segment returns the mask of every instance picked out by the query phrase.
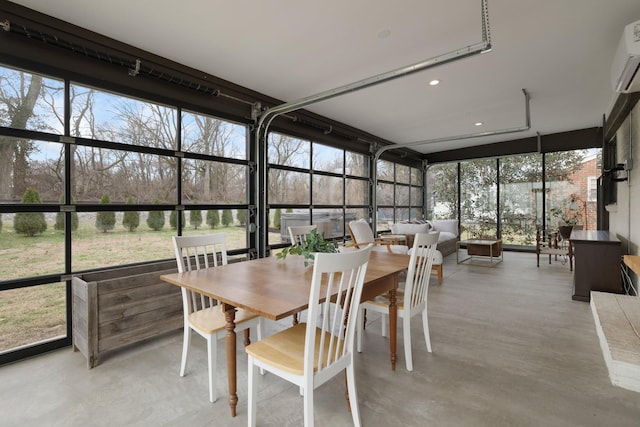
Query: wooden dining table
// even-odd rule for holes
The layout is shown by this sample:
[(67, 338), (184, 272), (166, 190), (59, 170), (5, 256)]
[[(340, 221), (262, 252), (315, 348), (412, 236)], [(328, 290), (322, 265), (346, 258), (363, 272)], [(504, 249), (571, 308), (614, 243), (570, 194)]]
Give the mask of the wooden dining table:
[[(310, 288), (313, 268), (305, 266), (302, 257), (290, 256), (283, 260), (269, 257), (187, 272), (162, 275), (162, 280), (175, 285), (187, 288), (213, 298), (221, 302), (225, 311), (226, 323), (226, 352), (228, 379), (229, 404), (232, 416), (236, 416), (237, 401), (235, 311), (236, 307), (247, 310), (274, 321), (281, 320), (308, 308)], [(399, 280), (399, 274), (407, 269), (410, 256), (385, 252), (371, 252), (362, 295), (362, 301), (368, 300), (378, 295), (388, 292), (390, 301), (389, 321), (390, 327), (390, 350), (391, 368), (395, 371), (397, 339), (397, 308), (396, 291)]]

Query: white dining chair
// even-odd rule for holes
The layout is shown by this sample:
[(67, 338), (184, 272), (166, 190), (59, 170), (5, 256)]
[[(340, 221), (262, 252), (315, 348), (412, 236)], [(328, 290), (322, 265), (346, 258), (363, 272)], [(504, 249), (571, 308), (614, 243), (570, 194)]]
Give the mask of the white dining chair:
[[(182, 287), (182, 292), (184, 319), (184, 330), (183, 347), (180, 371), (180, 376), (185, 376), (187, 357), (190, 344), (191, 329), (206, 339), (207, 347), (209, 383), (209, 400), (214, 403), (217, 399), (215, 375), (217, 360), (217, 341), (225, 337), (227, 333), (225, 329), (226, 322), (225, 314), (222, 310), (222, 304), (211, 298)], [(195, 236), (174, 236), (173, 241), (178, 269), (179, 273), (224, 265), (228, 263), (226, 246), (223, 234), (208, 234)], [(262, 338), (263, 328), (261, 317), (253, 313), (237, 309), (235, 316), (236, 331), (245, 331), (245, 345), (249, 345), (248, 332), (249, 328), (256, 328), (258, 340)]]
[(288, 229), (291, 242), (292, 245), (297, 245), (305, 242), (308, 234), (313, 230), (317, 230), (317, 225), (302, 225), (300, 226), (289, 226)]
[[(248, 346), (245, 349), (248, 355), (248, 425), (252, 427), (256, 426), (257, 392), (256, 382), (258, 368), (262, 368), (298, 386), (303, 396), (304, 412), (304, 426), (309, 427), (314, 426), (314, 390), (346, 369), (347, 387), (353, 422), (357, 427), (361, 425), (354, 370), (354, 335), (357, 322), (358, 309), (371, 248), (360, 250), (337, 254), (321, 253), (316, 255), (311, 283), (308, 308), (309, 314), (306, 323), (301, 323)], [(337, 295), (335, 304), (319, 304), (320, 299), (331, 299), (333, 295)], [(321, 306), (324, 313), (320, 315)]]
[[(423, 328), (427, 351), (431, 353), (431, 346), (428, 321), (427, 301), (429, 281), (431, 274), (434, 253), (438, 240), (439, 232), (431, 232), (429, 233), (419, 233), (415, 235), (414, 243), (410, 253), (410, 258), (406, 281), (403, 290), (397, 290), (397, 315), (402, 318), (404, 347), (406, 367), (408, 371), (413, 371), (411, 336), (411, 317), (422, 313)], [(382, 335), (386, 337), (387, 327), (387, 317), (389, 313), (389, 300), (388, 295), (382, 295), (374, 299), (361, 303), (358, 315), (359, 319), (357, 342), (357, 351), (362, 352), (362, 335), (364, 331), (364, 319), (363, 310), (369, 310), (381, 313)]]

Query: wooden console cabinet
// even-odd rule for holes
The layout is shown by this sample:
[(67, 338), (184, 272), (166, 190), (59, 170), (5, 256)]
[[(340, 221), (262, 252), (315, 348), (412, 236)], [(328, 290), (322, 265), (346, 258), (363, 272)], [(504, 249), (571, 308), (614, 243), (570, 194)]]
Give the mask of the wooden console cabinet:
[(617, 293), (622, 293), (621, 268), (621, 241), (607, 231), (573, 230), (570, 237), (573, 247), (573, 252), (575, 261), (574, 290), (573, 300), (590, 302), (590, 291), (599, 291)]

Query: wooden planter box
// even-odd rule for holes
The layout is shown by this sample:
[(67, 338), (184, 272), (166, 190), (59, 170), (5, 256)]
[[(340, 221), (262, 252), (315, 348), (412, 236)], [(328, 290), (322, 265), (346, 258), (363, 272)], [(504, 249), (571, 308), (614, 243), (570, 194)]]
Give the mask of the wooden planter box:
[(183, 326), (183, 312), (180, 288), (160, 280), (161, 275), (178, 271), (173, 261), (133, 267), (127, 267), (85, 274), (72, 280), (73, 303), (72, 307), (73, 337), (73, 351), (80, 351), (87, 359), (88, 369), (98, 365), (100, 356), (105, 352), (176, 330)]

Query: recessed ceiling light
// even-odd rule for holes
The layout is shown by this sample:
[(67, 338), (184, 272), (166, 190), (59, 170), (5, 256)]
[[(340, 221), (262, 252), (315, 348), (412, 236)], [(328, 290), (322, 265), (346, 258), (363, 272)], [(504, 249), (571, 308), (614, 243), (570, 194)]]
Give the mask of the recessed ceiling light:
[(378, 32), (377, 37), (381, 39), (384, 39), (389, 37), (391, 33), (391, 30), (387, 28), (388, 29), (384, 29)]
[(440, 81), (436, 79), (429, 81), (429, 85), (434, 86), (438, 85), (440, 82)]
[(483, 122), (477, 122), (476, 121), (475, 126), (482, 126), (483, 124)]

